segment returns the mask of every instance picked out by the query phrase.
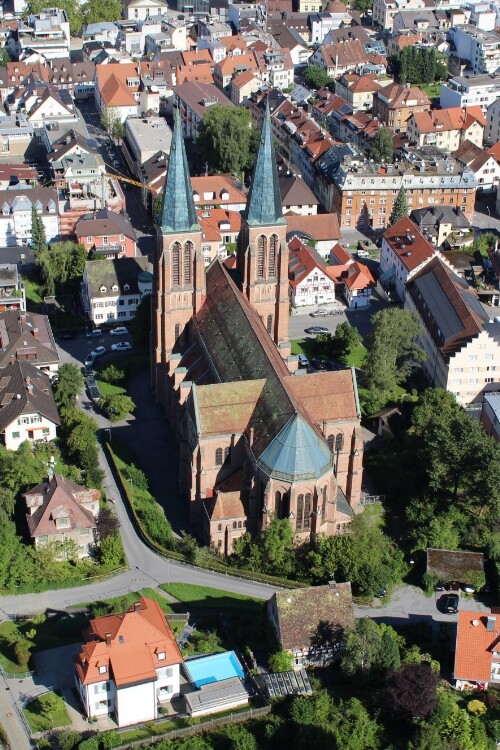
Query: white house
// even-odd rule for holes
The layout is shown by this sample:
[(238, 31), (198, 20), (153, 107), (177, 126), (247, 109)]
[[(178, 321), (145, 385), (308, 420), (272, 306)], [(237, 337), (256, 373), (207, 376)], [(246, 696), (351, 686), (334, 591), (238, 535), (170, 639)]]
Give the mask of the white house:
[(127, 612), (100, 617), (91, 621), (87, 633), (87, 638), (80, 653), (75, 656), (75, 685), (88, 718), (113, 714), (119, 727), (154, 720), (160, 716), (160, 708), (180, 693), (180, 669), (183, 659), (172, 632), (158, 603), (142, 596)]
[(428, 263), (430, 259), (436, 255), (437, 251), (424, 236), (413, 222), (405, 216), (383, 233), (380, 260), (380, 282), (386, 286), (393, 286), (399, 298), (404, 301), (406, 283), (410, 278)]
[(314, 250), (307, 248), (296, 236), (289, 244), (289, 269), (290, 299), (292, 306), (296, 308), (307, 305), (322, 304), (327, 304), (335, 301), (335, 283), (327, 274), (324, 266)]
[(500, 181), (500, 165), (497, 160), (493, 155), (481, 147), (474, 144), (469, 141), (465, 141), (453, 155), (459, 161), (467, 166), (473, 172), (478, 184), (478, 192), (496, 192), (498, 186)]
[(484, 139), (486, 144), (496, 144), (500, 139), (500, 99), (497, 99), (488, 106), (486, 113), (486, 127), (484, 133)]
[(88, 261), (85, 265), (81, 290), (84, 308), (91, 321), (97, 326), (105, 322), (125, 322), (134, 318), (137, 307), (144, 296), (152, 293), (152, 286), (153, 278), (150, 270), (150, 264), (147, 257), (131, 258), (124, 257), (116, 260), (98, 260)]
[(0, 372), (0, 438), (7, 449), (16, 451), (23, 442), (28, 441), (32, 443), (53, 441), (56, 437), (56, 429), (60, 422), (59, 416), (52, 392), (49, 377), (27, 361), (19, 360), (8, 363)]
[(168, 10), (167, 3), (160, 0), (124, 0), (124, 14), (126, 19), (131, 20), (139, 19), (140, 20), (144, 20), (154, 16), (166, 15)]
[(57, 193), (54, 188), (44, 188), (13, 190), (0, 190), (0, 247), (30, 244), (32, 233), (32, 205), (41, 217), (45, 230), (46, 240), (50, 242), (58, 237), (60, 230), (60, 222)]
[(368, 267), (358, 261), (354, 261), (348, 268), (342, 278), (344, 286), (343, 292), (347, 305), (350, 309), (358, 309), (366, 307), (370, 304), (372, 291), (376, 284), (375, 280)]
[(30, 15), (27, 21), (20, 21), (18, 29), (17, 56), (22, 60), (30, 53), (40, 53), (47, 60), (70, 57), (70, 26), (66, 10), (55, 7), (44, 8), (40, 13)]

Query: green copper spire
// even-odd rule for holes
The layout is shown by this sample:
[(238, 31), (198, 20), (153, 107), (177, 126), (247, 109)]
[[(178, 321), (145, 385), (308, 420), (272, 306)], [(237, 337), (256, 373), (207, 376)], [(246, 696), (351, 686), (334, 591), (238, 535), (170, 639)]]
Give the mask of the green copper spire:
[(282, 206), (274, 150), (270, 116), (269, 105), (267, 100), (257, 157), (248, 199), (245, 217), (249, 225), (258, 226), (285, 224), (282, 214)]
[(163, 234), (184, 232), (199, 229), (193, 198), (189, 171), (188, 167), (179, 108), (177, 107), (174, 119), (174, 127), (166, 179), (164, 187), (160, 226)]

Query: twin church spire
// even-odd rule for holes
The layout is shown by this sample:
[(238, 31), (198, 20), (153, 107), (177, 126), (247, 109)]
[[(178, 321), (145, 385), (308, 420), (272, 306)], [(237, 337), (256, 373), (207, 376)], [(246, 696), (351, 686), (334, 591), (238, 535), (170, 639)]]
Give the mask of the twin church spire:
[[(174, 118), (174, 128), (166, 180), (164, 190), (160, 224), (162, 234), (170, 234), (182, 232), (199, 231), (186, 154), (179, 108), (177, 107)], [(273, 141), (269, 107), (267, 102), (258, 151), (246, 208), (244, 216), (250, 226), (274, 226), (286, 223), (283, 216)]]

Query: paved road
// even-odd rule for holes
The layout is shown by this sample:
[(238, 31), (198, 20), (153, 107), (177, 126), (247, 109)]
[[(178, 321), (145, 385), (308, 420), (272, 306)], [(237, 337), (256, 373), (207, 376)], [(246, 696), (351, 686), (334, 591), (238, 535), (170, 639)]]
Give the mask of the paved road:
[(333, 333), (339, 324), (348, 320), (350, 324), (356, 327), (364, 338), (367, 335), (371, 328), (370, 320), (372, 315), (388, 306), (388, 303), (382, 300), (377, 294), (368, 308), (364, 310), (347, 310), (344, 305), (339, 302), (324, 306), (328, 309), (334, 308), (343, 310), (343, 314), (313, 318), (309, 314), (317, 309), (317, 305), (301, 309), (300, 312), (294, 312), (290, 318), (289, 329), (289, 335), (292, 340), (306, 337), (305, 328), (312, 326), (323, 326), (327, 328)]

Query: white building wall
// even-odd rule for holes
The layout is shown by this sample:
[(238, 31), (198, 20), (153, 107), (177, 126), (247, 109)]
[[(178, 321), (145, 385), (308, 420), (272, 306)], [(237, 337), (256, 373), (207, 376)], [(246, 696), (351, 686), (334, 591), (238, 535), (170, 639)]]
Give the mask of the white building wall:
[[(29, 211), (20, 210), (7, 214), (0, 213), (0, 247), (6, 247), (26, 244), (31, 238), (31, 230), (32, 226), (31, 207)], [(57, 213), (42, 216), (42, 220), (45, 230), (47, 243), (57, 238), (59, 234), (59, 217)]]
[(152, 680), (148, 682), (136, 685), (118, 688), (116, 695), (116, 706), (119, 726), (125, 726), (142, 722), (154, 720), (157, 716), (156, 689), (156, 682)]
[(10, 450), (17, 450), (21, 444), (27, 440), (33, 442), (38, 440), (49, 441), (56, 439), (56, 425), (41, 415), (35, 414), (24, 414), (12, 422), (5, 430), (5, 447)]
[(487, 122), (484, 134), (485, 143), (490, 144), (496, 144), (500, 139), (500, 100), (498, 99), (487, 108), (486, 118)]
[(319, 304), (327, 304), (335, 301), (335, 287), (334, 282), (321, 271), (317, 269), (312, 272), (296, 286), (292, 294), (292, 303), (294, 307)]

